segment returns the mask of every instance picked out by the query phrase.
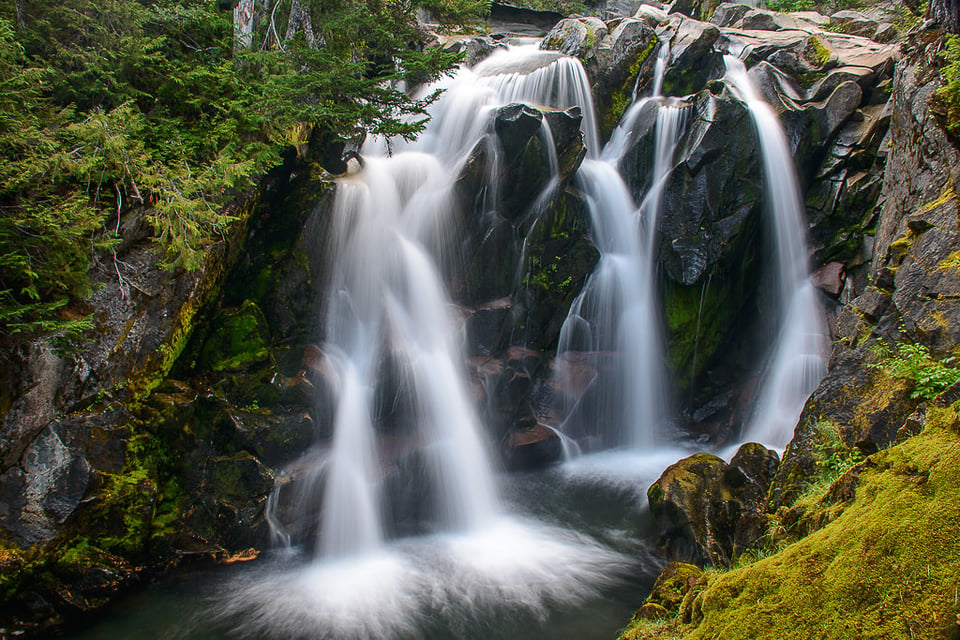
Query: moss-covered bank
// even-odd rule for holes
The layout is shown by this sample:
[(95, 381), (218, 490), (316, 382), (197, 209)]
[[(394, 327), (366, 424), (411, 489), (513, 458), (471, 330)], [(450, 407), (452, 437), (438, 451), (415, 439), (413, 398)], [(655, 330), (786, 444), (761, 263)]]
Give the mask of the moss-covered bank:
[[(625, 640), (652, 638), (718, 639), (901, 638), (955, 638), (958, 630), (956, 589), (960, 581), (960, 406), (929, 409), (924, 431), (900, 444), (873, 455), (838, 479), (828, 493), (806, 512), (814, 520), (820, 512), (829, 523), (768, 556), (725, 573), (708, 573), (708, 580), (690, 595), (688, 606), (666, 621), (636, 621), (621, 636)], [(841, 488), (855, 486), (852, 499), (847, 501)]]

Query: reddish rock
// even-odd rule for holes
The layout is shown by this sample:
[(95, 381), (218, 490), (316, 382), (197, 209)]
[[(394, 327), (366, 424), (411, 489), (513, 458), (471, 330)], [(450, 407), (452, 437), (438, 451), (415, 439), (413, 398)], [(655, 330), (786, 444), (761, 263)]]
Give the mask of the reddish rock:
[(846, 275), (845, 266), (839, 262), (831, 262), (824, 265), (813, 274), (812, 279), (813, 283), (819, 288), (825, 292), (833, 296), (838, 296), (843, 289)]
[(563, 444), (560, 436), (553, 428), (538, 422), (532, 428), (521, 431), (516, 431), (509, 434), (503, 444), (504, 459), (509, 470), (527, 470), (543, 467), (563, 459)]

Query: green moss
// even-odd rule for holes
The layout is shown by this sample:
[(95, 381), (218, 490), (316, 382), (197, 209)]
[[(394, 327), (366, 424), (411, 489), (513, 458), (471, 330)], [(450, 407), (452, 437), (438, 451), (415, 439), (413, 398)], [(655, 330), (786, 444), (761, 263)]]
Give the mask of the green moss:
[(833, 52), (816, 36), (811, 36), (806, 43), (805, 53), (808, 59), (819, 67), (823, 67), (829, 62)]
[(262, 361), (269, 357), (268, 339), (268, 327), (262, 312), (256, 304), (247, 299), (239, 308), (222, 310), (211, 320), (214, 328), (199, 353), (198, 364), (200, 368), (219, 372), (240, 369), (250, 364)]
[(710, 287), (711, 279), (706, 276), (701, 283), (691, 286), (674, 284), (665, 289), (663, 302), (667, 332), (668, 354), (668, 364), (681, 389), (686, 389), (703, 373), (713, 360), (727, 332), (733, 311), (725, 299), (719, 285)]
[[(956, 409), (930, 408), (923, 433), (871, 457), (861, 472), (854, 498), (835, 519), (780, 552), (728, 573), (711, 575), (707, 589), (698, 597), (703, 618), (685, 626), (673, 621), (687, 639), (850, 639), (949, 638), (955, 631), (958, 608), (955, 589), (960, 580), (960, 450), (957, 426), (960, 422)], [(627, 638), (657, 637), (649, 634), (623, 637)]]
[(600, 110), (601, 115), (600, 120), (601, 133), (605, 137), (612, 132), (633, 100), (633, 92), (634, 86), (644, 64), (656, 47), (659, 41), (657, 37), (652, 37), (646, 48), (638, 54), (623, 75), (623, 79), (620, 84), (600, 93), (597, 100), (602, 103)]

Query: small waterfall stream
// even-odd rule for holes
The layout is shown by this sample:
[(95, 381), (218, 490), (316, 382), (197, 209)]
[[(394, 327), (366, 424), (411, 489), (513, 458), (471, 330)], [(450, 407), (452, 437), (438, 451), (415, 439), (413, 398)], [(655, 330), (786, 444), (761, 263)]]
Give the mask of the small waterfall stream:
[[(638, 452), (656, 447), (659, 434), (668, 418), (668, 393), (656, 285), (656, 241), (663, 189), (672, 167), (673, 156), (683, 128), (683, 108), (659, 95), (670, 52), (669, 42), (659, 47), (653, 84), (653, 96), (634, 101), (597, 159), (585, 159), (578, 175), (578, 186), (587, 194), (593, 228), (593, 237), (602, 258), (579, 296), (572, 305), (560, 337), (557, 359), (560, 371), (570, 367), (571, 358), (582, 362), (584, 350), (597, 373), (593, 383), (597, 388), (588, 412), (576, 404), (565, 408), (564, 433), (586, 439), (587, 449), (624, 447)], [(657, 104), (656, 139), (652, 183), (638, 208), (618, 170), (624, 152), (635, 136), (633, 128), (641, 111), (653, 101)], [(613, 367), (603, 361), (615, 353)]]
[(795, 173), (791, 152), (778, 117), (771, 107), (760, 97), (741, 60), (729, 55), (725, 57), (728, 81), (747, 105), (755, 124), (762, 150), (765, 190), (772, 221), (776, 265), (779, 332), (760, 384), (754, 411), (741, 436), (741, 441), (755, 441), (777, 447), (784, 447), (793, 436), (793, 431), (804, 404), (825, 374), (828, 333), (816, 290), (809, 278), (808, 255), (802, 198)]

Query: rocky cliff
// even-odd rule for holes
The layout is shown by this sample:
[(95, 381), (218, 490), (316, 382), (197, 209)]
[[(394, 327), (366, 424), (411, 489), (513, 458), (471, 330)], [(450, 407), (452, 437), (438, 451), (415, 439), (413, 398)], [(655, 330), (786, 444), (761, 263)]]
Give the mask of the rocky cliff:
[[(835, 315), (833, 344), (827, 375), (807, 403), (793, 439), (772, 476), (737, 461), (686, 459), (671, 467), (651, 489), (650, 503), (661, 524), (665, 549), (672, 558), (734, 569), (703, 573), (684, 565), (669, 564), (660, 588), (638, 612), (625, 638), (656, 638), (956, 637), (956, 602), (942, 586), (956, 582), (960, 570), (952, 544), (957, 529), (955, 479), (960, 463), (952, 454), (957, 436), (957, 374), (950, 366), (957, 347), (956, 322), (957, 271), (952, 262), (957, 247), (956, 144), (934, 116), (944, 35), (935, 30), (916, 30), (906, 37), (892, 79), (888, 137), (883, 143), (883, 172), (877, 204), (856, 214), (875, 218), (875, 231), (863, 237), (859, 256), (837, 272), (846, 274)], [(730, 516), (731, 505), (752, 517)], [(753, 541), (738, 548), (735, 544), (745, 536)]]

